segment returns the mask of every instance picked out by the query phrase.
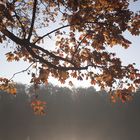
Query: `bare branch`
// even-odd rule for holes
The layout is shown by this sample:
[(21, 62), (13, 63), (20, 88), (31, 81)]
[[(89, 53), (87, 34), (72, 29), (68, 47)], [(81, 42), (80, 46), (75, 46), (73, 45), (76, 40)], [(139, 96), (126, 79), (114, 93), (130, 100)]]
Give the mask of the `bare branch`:
[(29, 71), (29, 69), (34, 63), (35, 62), (32, 63), (24, 70), (14, 73), (13, 76), (8, 80), (12, 80), (16, 75), (27, 71), (28, 69)]
[(45, 37), (48, 36), (53, 33), (61, 29), (72, 26), (75, 24), (72, 25), (68, 24), (69, 25), (65, 25), (55, 29), (50, 32), (46, 34), (41, 37), (40, 37), (33, 43), (35, 44), (36, 43)]
[[(35, 44), (36, 43), (45, 37), (48, 36), (53, 33), (61, 29), (72, 26), (79, 25), (81, 24), (66, 24), (68, 25), (64, 25), (55, 29), (50, 32), (45, 34), (41, 37), (40, 37), (33, 43)], [(85, 23), (88, 23), (93, 24), (97, 22), (90, 22), (86, 21)]]

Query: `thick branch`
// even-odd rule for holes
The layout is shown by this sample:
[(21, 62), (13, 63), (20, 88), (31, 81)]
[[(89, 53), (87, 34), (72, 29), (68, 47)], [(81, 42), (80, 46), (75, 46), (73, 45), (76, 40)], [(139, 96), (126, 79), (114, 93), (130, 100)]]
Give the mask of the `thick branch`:
[(82, 67), (78, 67), (72, 66), (74, 67), (69, 67), (57, 66), (53, 64), (50, 62), (49, 62), (42, 57), (41, 57), (34, 52), (30, 46), (31, 45), (33, 45), (27, 40), (23, 40), (17, 37), (12, 33), (5, 29), (6, 30), (2, 30), (2, 33), (5, 35), (17, 44), (21, 45), (21, 46), (25, 47), (32, 57), (38, 60), (39, 60), (40, 64), (41, 63), (47, 64), (50, 68), (52, 68), (63, 71), (74, 70), (87, 70), (89, 66), (96, 67), (96, 65), (89, 65)]
[(34, 44), (30, 43), (26, 40), (27, 41), (23, 40), (22, 40), (14, 35), (14, 34), (5, 29), (5, 30), (2, 31), (3, 33), (4, 34), (13, 41), (18, 44), (22, 46), (25, 46), (25, 42), (27, 46), (31, 46), (33, 48), (40, 50), (48, 55), (49, 55), (54, 58), (56, 59), (65, 61), (70, 63), (74, 65), (75, 64), (71, 61), (65, 58), (60, 57), (55, 55), (52, 53), (51, 53), (48, 51)]
[(37, 5), (37, 0), (34, 0), (33, 9), (32, 18), (31, 25), (29, 33), (28, 39), (29, 41), (32, 35), (33, 30), (35, 21), (35, 17)]
[(56, 60), (60, 60), (70, 63), (75, 66), (76, 64), (72, 61), (66, 58), (60, 57), (61, 56), (56, 56), (56, 55), (41, 47), (37, 45), (30, 43), (30, 45), (31, 47), (41, 51), (47, 55), (48, 55), (56, 59)]
[(22, 42), (23, 42), (20, 38), (16, 36), (12, 33), (6, 29), (4, 29), (0, 31), (2, 32), (2, 33), (10, 39), (17, 44), (22, 45), (23, 45)]
[(26, 45), (25, 47), (32, 57), (38, 60), (39, 60), (40, 64), (41, 63), (47, 64), (50, 68), (52, 68), (63, 71), (74, 70), (87, 70), (89, 66), (94, 66), (92, 65), (88, 65), (84, 67), (75, 67), (75, 66), (73, 67), (69, 67), (57, 66), (53, 64), (50, 62), (49, 62), (42, 57), (41, 57), (34, 52), (30, 46)]

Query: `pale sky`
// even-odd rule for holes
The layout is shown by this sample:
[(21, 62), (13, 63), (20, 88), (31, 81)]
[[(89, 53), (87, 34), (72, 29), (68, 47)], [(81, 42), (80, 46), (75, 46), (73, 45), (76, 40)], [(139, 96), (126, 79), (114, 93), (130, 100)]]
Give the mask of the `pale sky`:
[[(132, 36), (128, 33), (125, 33), (125, 36), (132, 41), (132, 46), (127, 49), (121, 48), (123, 47), (118, 46), (111, 48), (108, 49), (108, 50), (116, 53), (118, 57), (120, 57), (123, 63), (124, 64), (126, 65), (130, 63), (136, 63), (136, 68), (138, 68), (140, 70), (140, 36)], [(8, 44), (8, 48), (6, 44), (5, 48), (3, 44), (0, 44), (0, 77), (4, 77), (8, 78), (12, 77), (12, 75), (16, 72), (18, 72), (25, 69), (29, 66), (29, 64), (22, 61), (16, 62), (6, 62), (5, 53), (9, 52), (14, 46), (13, 44)], [(17, 82), (29, 84), (30, 82), (30, 76), (27, 75), (27, 72), (23, 72), (25, 73), (21, 73), (15, 76), (13, 80)], [(140, 0), (137, 1), (137, 2), (130, 6), (131, 9), (136, 10), (140, 10)], [(74, 85), (79, 86), (87, 86), (89, 85), (87, 81), (81, 82), (74, 81)], [(51, 79), (48, 81), (55, 83), (53, 84), (58, 84), (57, 80)]]

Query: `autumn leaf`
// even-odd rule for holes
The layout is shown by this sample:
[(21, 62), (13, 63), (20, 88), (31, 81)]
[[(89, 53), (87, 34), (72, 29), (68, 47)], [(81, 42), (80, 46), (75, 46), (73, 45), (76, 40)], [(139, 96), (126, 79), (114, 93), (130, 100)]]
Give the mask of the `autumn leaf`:
[(14, 54), (11, 52), (5, 54), (7, 59), (7, 61), (11, 62), (12, 61), (15, 59)]
[(31, 103), (31, 106), (33, 110), (36, 115), (45, 115), (46, 111), (45, 113), (46, 107), (46, 102), (39, 100), (35, 99), (37, 100), (33, 100)]

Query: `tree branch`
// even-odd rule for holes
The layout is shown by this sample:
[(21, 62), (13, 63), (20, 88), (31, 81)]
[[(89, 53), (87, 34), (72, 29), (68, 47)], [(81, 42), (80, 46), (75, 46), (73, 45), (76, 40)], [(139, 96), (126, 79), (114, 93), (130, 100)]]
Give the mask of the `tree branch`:
[(3, 32), (2, 33), (4, 34), (13, 41), (18, 44), (22, 46), (31, 46), (33, 48), (38, 49), (47, 54), (48, 55), (49, 55), (54, 58), (60, 60), (68, 62), (72, 64), (73, 65), (75, 65), (73, 62), (65, 58), (63, 58), (59, 56), (57, 56), (47, 50), (44, 49), (36, 45), (31, 43), (27, 40), (23, 40), (19, 38), (12, 33), (6, 29), (1, 31)]
[(46, 34), (41, 37), (40, 37), (33, 43), (35, 44), (36, 43), (45, 37), (48, 36), (53, 33), (61, 29), (75, 25), (74, 23), (73, 25), (67, 24), (69, 25), (65, 25), (55, 29), (50, 32)]
[[(50, 32), (45, 34), (41, 37), (40, 37), (33, 43), (35, 44), (36, 43), (45, 37), (48, 36), (53, 33), (61, 29), (72, 26), (78, 25), (80, 24), (67, 24), (69, 25), (64, 25), (55, 29)], [(86, 21), (85, 23), (88, 23), (93, 24), (97, 22), (90, 22)]]
[(26, 33), (25, 29), (20, 19), (20, 18), (16, 12), (17, 11), (14, 11), (15, 15), (15, 17), (16, 17), (18, 21), (21, 26), (23, 33), (23, 37), (25, 40)]
[(29, 33), (28, 39), (29, 41), (32, 35), (32, 32), (34, 27), (35, 19), (36, 10), (37, 6), (37, 0), (34, 0), (33, 9), (32, 18), (31, 25)]
[(63, 71), (74, 70), (87, 70), (89, 66), (94, 67), (98, 67), (94, 64), (90, 65), (87, 65), (83, 67), (75, 67), (77, 66), (69, 67), (57, 66), (53, 64), (50, 62), (49, 62), (42, 57), (38, 55), (32, 50), (32, 45), (31, 47), (29, 46), (34, 44), (32, 44), (27, 40), (23, 39), (25, 40), (19, 38), (12, 33), (6, 29), (5, 29), (1, 31), (3, 32), (2, 33), (5, 35), (17, 44), (18, 44), (26, 48), (26, 49), (32, 57), (36, 59), (41, 63), (47, 64), (50, 68), (54, 68), (54, 69)]
[(45, 49), (44, 49), (41, 47), (37, 45), (30, 43), (29, 43), (31, 47), (36, 49), (39, 50), (40, 50), (44, 53), (58, 60), (60, 60), (70, 63), (75, 66), (76, 64), (70, 60), (66, 58), (61, 57), (54, 54)]
[(9, 80), (12, 80), (16, 75), (27, 71), (34, 63), (33, 61), (33, 63), (29, 65), (26, 69), (15, 73), (13, 75)]
[(54, 68), (54, 69), (63, 71), (74, 70), (87, 70), (89, 66), (90, 66), (92, 65), (88, 65), (83, 67), (75, 67), (75, 66), (73, 67), (69, 67), (57, 66), (53, 64), (50, 62), (49, 62), (42, 57), (41, 57), (34, 52), (30, 46), (26, 45), (25, 46), (25, 47), (32, 57), (38, 60), (39, 60), (40, 64), (41, 63), (47, 64), (50, 68)]
[(78, 44), (76, 49), (73, 55), (72, 60), (73, 62), (74, 57), (78, 50), (78, 49), (84, 40), (88, 35), (90, 33), (87, 33)]
[(8, 30), (6, 29), (2, 29), (1, 32), (10, 39), (17, 44), (22, 45), (23, 45), (22, 42), (23, 42), (21, 38), (20, 40), (20, 38), (16, 36)]
[[(71, 60), (69, 60), (65, 58), (58, 56), (55, 55), (47, 50), (44, 49), (32, 43), (31, 43), (27, 40), (23, 40), (17, 37), (12, 33), (9, 31), (5, 29), (5, 30), (2, 31), (6, 36), (16, 43), (22, 46), (26, 47), (27, 51), (31, 54), (33, 58), (35, 58), (44, 63), (53, 68), (63, 70), (65, 71), (70, 70), (77, 70), (88, 69), (84, 67), (80, 68), (76, 67), (76, 64)], [(48, 55), (49, 55), (54, 58), (60, 60), (67, 62), (73, 65), (75, 67), (62, 67), (56, 66), (46, 60), (34, 53), (35, 52), (31, 49), (34, 48), (40, 50)], [(29, 46), (33, 47), (29, 49)]]

